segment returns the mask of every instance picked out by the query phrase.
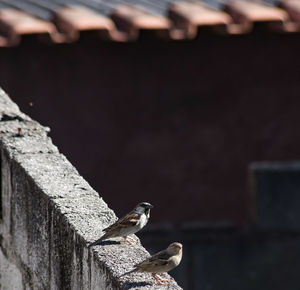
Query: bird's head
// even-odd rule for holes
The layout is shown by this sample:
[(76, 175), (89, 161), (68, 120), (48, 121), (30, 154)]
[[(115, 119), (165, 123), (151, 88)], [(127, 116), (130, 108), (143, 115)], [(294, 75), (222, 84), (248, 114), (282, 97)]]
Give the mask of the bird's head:
[(177, 242), (174, 242), (170, 244), (167, 249), (168, 253), (173, 254), (171, 255), (176, 255), (180, 253), (182, 251), (183, 245), (181, 243)]
[(135, 207), (135, 211), (141, 213), (146, 213), (148, 216), (148, 212), (149, 213), (151, 208), (153, 208), (153, 207), (150, 203), (146, 202), (142, 202), (140, 203)]

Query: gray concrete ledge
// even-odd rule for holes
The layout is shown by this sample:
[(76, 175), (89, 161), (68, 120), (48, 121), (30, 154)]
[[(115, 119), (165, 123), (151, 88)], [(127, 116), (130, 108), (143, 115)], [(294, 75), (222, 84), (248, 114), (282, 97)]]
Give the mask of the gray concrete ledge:
[[(117, 219), (114, 213), (99, 196), (80, 175), (77, 171), (52, 143), (51, 139), (47, 135), (49, 128), (44, 127), (19, 111), (17, 107), (1, 89), (0, 91), (0, 144), (1, 156), (0, 235), (0, 257), (3, 262), (0, 267), (0, 289), (181, 289), (173, 279), (169, 286), (159, 286), (154, 284), (154, 280), (150, 274), (133, 274), (119, 278), (120, 275), (132, 268), (134, 264), (146, 258), (149, 254), (140, 244), (134, 245), (126, 244), (120, 239), (121, 244), (110, 243), (87, 250), (87, 244), (102, 235), (102, 229)], [(131, 209), (124, 208), (124, 212)]]

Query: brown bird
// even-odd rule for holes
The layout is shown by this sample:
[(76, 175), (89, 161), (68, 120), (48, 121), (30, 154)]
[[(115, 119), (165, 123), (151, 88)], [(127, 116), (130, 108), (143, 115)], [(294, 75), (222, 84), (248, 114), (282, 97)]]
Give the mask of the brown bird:
[(91, 246), (98, 245), (102, 241), (111, 238), (120, 237), (124, 237), (127, 242), (131, 243), (134, 239), (128, 236), (134, 234), (143, 228), (147, 223), (150, 217), (150, 209), (154, 207), (148, 202), (141, 202), (128, 214), (111, 225), (103, 230), (105, 233), (101, 238), (94, 242), (89, 245), (88, 248), (93, 247)]
[(121, 275), (122, 276), (135, 272), (147, 272), (152, 273), (152, 275), (156, 280), (158, 284), (163, 285), (169, 285), (169, 280), (161, 278), (158, 274), (170, 271), (179, 265), (181, 261), (182, 257), (182, 249), (183, 245), (177, 242), (173, 242), (175, 243), (170, 244), (167, 249), (161, 251), (140, 263), (136, 264), (134, 269)]

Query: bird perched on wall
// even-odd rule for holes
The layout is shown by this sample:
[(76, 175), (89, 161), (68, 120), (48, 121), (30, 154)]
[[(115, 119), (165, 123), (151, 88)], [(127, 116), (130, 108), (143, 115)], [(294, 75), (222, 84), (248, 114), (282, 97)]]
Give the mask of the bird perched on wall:
[(129, 213), (125, 216), (110, 226), (104, 229), (105, 234), (101, 238), (94, 242), (89, 245), (88, 248), (93, 247), (91, 246), (97, 245), (102, 241), (111, 238), (120, 237), (124, 237), (128, 243), (132, 243), (133, 239), (128, 236), (134, 234), (143, 228), (147, 223), (150, 217), (150, 209), (154, 207), (148, 202), (141, 202)]
[(135, 272), (147, 272), (152, 273), (152, 275), (160, 285), (168, 285), (169, 281), (166, 279), (164, 279), (157, 274), (159, 274), (170, 271), (179, 265), (181, 261), (182, 257), (182, 249), (183, 245), (177, 242), (173, 242), (175, 243), (170, 244), (167, 249), (161, 251), (147, 259), (138, 264), (136, 264), (134, 269), (121, 275), (122, 276)]

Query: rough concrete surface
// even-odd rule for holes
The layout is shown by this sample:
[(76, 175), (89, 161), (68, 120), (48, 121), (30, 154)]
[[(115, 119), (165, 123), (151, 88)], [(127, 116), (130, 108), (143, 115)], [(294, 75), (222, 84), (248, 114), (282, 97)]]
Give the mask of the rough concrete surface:
[(23, 288), (22, 283), (22, 278), (21, 271), (12, 263), (8, 260), (0, 248), (0, 282), (1, 280), (0, 288), (3, 290), (17, 289), (21, 289)]
[(117, 219), (114, 213), (99, 196), (80, 175), (77, 171), (52, 143), (47, 134), (49, 130), (20, 112), (17, 106), (0, 90), (0, 116), (1, 182), (0, 209), (0, 256), (1, 260), (0, 273), (0, 289), (58, 289), (181, 289), (172, 278), (169, 286), (157, 286), (150, 274), (133, 274), (119, 278), (124, 272), (132, 269), (133, 265), (146, 257), (150, 254), (142, 247), (138, 239), (136, 245), (128, 245), (121, 239), (107, 242), (100, 246), (96, 246), (88, 250), (87, 245), (102, 235), (102, 229), (109, 225)]

